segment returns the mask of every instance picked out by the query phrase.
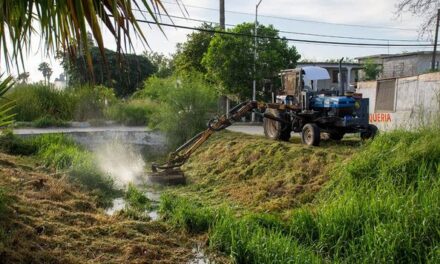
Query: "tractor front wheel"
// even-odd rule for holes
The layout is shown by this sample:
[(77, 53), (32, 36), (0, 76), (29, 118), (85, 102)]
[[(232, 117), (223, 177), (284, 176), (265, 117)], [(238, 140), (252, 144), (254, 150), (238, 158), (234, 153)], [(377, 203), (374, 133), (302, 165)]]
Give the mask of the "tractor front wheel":
[(319, 146), (320, 142), (320, 130), (318, 126), (316, 124), (312, 123), (308, 123), (303, 127), (301, 137), (303, 145), (304, 144), (311, 146)]
[[(263, 118), (263, 122), (264, 132), (266, 137), (272, 139), (285, 141), (289, 141), (289, 140), (291, 136), (291, 129), (288, 124), (282, 123), (278, 121), (268, 118)], [(265, 113), (266, 113), (273, 116), (278, 118), (282, 118), (282, 116), (278, 110), (274, 109), (267, 109)]]
[(360, 133), (360, 136), (362, 140), (366, 140), (371, 138), (372, 140), (378, 133), (378, 129), (375, 125), (369, 124), (366, 130)]

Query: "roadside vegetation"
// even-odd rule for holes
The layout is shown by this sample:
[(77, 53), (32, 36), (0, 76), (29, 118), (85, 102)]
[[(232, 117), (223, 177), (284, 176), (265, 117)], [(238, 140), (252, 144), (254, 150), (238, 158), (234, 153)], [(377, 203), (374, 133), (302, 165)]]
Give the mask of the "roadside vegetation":
[[(285, 153), (289, 153), (289, 146), (267, 146), (264, 157), (272, 161), (271, 174), (248, 174), (258, 178), (242, 178), (257, 202), (243, 204), (230, 193), (223, 195), (224, 191), (240, 175), (246, 175), (237, 170), (243, 167), (241, 160), (252, 156), (245, 148), (234, 156), (234, 164), (218, 171), (219, 177), (215, 179), (215, 172), (205, 175), (197, 166), (206, 166), (205, 152), (221, 153), (227, 141), (212, 143), (194, 157), (186, 168), (198, 175), (190, 174), (195, 186), (176, 189), (162, 199), (161, 209), (168, 222), (191, 233), (208, 233), (208, 246), (229, 255), (238, 263), (290, 263), (331, 262), (354, 263), (407, 263), (422, 262), (435, 263), (439, 257), (438, 247), (440, 243), (439, 229), (440, 205), (438, 194), (440, 190), (440, 138), (436, 129), (424, 129), (416, 132), (398, 131), (383, 134), (353, 151), (350, 159), (332, 158), (334, 164), (324, 173), (330, 177), (325, 178), (319, 191), (314, 193), (313, 189), (305, 189), (311, 195), (310, 199), (301, 200), (297, 203), (287, 203), (283, 211), (265, 205), (260, 207), (269, 197), (260, 195), (261, 185), (277, 177), (289, 178), (283, 170), (287, 164), (292, 174), (299, 173), (293, 179), (300, 180), (305, 174), (320, 164), (302, 160), (308, 168), (294, 166), (297, 159), (311, 159), (316, 153), (311, 149), (296, 149), (297, 156), (286, 155), (278, 160), (275, 150), (280, 148)], [(299, 196), (293, 188), (281, 195), (287, 200)], [(213, 159), (210, 169), (214, 171), (222, 166), (222, 158)], [(248, 160), (247, 167), (254, 168), (263, 160), (258, 159)], [(333, 145), (328, 148), (326, 152), (339, 152)], [(212, 201), (226, 201), (226, 208), (225, 203), (207, 202), (207, 196)], [(280, 184), (279, 188), (285, 190), (286, 184)], [(234, 152), (233, 145), (228, 147)], [(239, 192), (243, 192), (236, 183)]]

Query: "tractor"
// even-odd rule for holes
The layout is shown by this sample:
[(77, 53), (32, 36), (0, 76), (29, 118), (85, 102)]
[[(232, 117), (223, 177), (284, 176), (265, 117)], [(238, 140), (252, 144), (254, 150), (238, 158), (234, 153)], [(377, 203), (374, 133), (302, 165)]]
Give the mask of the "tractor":
[(276, 96), (276, 101), (269, 103), (253, 101), (242, 102), (230, 110), (227, 115), (223, 115), (210, 120), (207, 129), (196, 135), (170, 154), (166, 163), (161, 165), (152, 163), (152, 173), (149, 178), (152, 182), (168, 184), (185, 183), (185, 178), (180, 168), (195, 150), (203, 144), (213, 133), (225, 129), (233, 123), (238, 121), (248, 113), (253, 111), (263, 116), (263, 124), (266, 137), (277, 140), (288, 141), (291, 136), (292, 132), (300, 132), (302, 143), (312, 146), (319, 146), (321, 138), (321, 133), (326, 133), (332, 140), (341, 140), (346, 133), (359, 133), (362, 139), (373, 138), (378, 131), (377, 127), (369, 123), (369, 100), (356, 93), (344, 92), (343, 85), (340, 84), (339, 89), (318, 89), (317, 81), (330, 79), (327, 69), (314, 66), (305, 67), (282, 71), (280, 75), (282, 82), (282, 92)]
[[(363, 98), (361, 94), (357, 94), (350, 92), (344, 92), (342, 84), (338, 90), (332, 90), (328, 88), (318, 90), (317, 82), (321, 80), (328, 80), (330, 77), (327, 70), (323, 68), (314, 66), (305, 67), (282, 71), (280, 75), (282, 80), (282, 94), (276, 97), (277, 103), (287, 105), (296, 106), (294, 110), (280, 110), (273, 108), (266, 109), (265, 117), (263, 123), (265, 135), (269, 138), (286, 141), (290, 140), (291, 132), (297, 132), (301, 133), (301, 139), (304, 144), (316, 146), (320, 145), (321, 133), (327, 133), (332, 140), (341, 140), (346, 133), (360, 133), (361, 139), (367, 139), (373, 137), (377, 132), (377, 127), (369, 123), (369, 99)], [(270, 118), (272, 116), (277, 118)]]

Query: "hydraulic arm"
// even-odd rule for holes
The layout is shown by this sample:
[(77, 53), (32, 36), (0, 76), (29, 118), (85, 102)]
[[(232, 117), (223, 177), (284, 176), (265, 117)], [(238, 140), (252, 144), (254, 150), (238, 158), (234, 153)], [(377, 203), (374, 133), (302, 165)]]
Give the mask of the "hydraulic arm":
[[(294, 108), (293, 106), (282, 104), (268, 103), (264, 103), (253, 101), (248, 101), (239, 104), (230, 110), (228, 116), (224, 115), (209, 121), (207, 129), (201, 132), (189, 140), (170, 154), (165, 164), (160, 165), (153, 163), (152, 166), (153, 176), (164, 176), (168, 174), (177, 175), (181, 175), (183, 178), (183, 174), (180, 170), (180, 168), (195, 151), (215, 132), (223, 130), (235, 122), (241, 119), (241, 117), (254, 110), (259, 110), (259, 112), (263, 112), (268, 108), (283, 110)], [(276, 120), (281, 122), (285, 122), (282, 120), (277, 120), (280, 118), (268, 114), (264, 114), (264, 117)]]

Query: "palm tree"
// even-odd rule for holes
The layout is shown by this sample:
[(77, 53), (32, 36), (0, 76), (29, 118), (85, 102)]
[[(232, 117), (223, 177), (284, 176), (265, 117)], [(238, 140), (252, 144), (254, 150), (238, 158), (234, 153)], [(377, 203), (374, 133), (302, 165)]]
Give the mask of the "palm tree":
[(24, 73), (20, 73), (17, 77), (17, 81), (21, 82), (22, 83), (26, 84), (30, 75), (29, 72), (22, 72)]
[(48, 85), (50, 80), (50, 76), (51, 76), (53, 72), (51, 68), (47, 62), (43, 62), (39, 64), (38, 70), (42, 72), (45, 82), (46, 85)]

